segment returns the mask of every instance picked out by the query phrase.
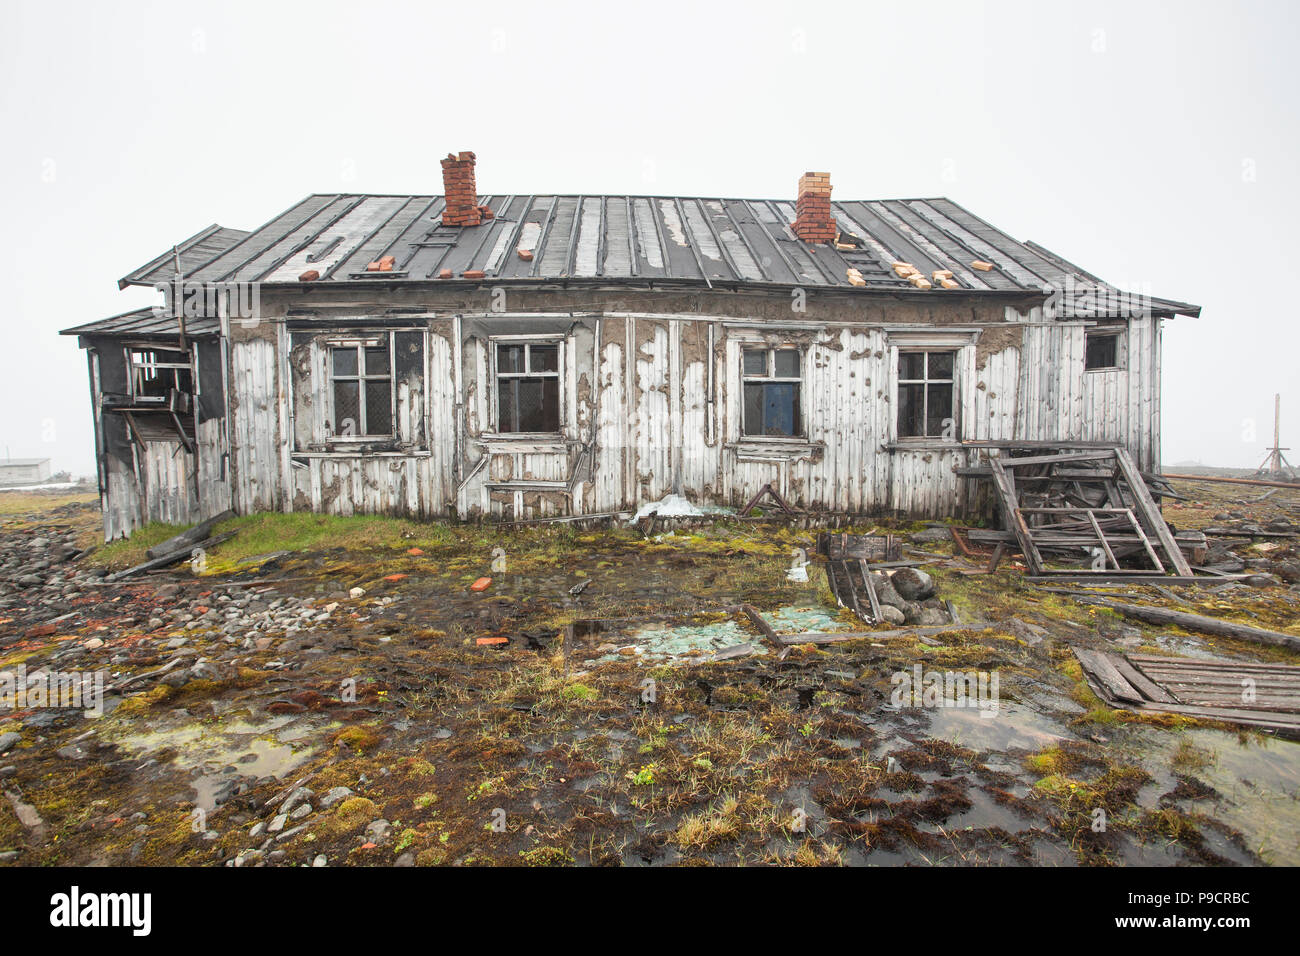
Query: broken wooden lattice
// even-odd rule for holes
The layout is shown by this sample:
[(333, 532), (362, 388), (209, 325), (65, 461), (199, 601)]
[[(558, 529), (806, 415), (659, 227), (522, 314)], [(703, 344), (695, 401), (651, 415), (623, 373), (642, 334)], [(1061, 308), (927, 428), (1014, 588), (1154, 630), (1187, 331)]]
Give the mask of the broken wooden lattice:
[[(990, 458), (992, 477), (1000, 502), (1007, 539), (999, 540), (994, 557), (994, 567), (1008, 543), (1015, 541), (1031, 574), (1164, 575), (1192, 576), (1192, 569), (1128, 451), (1121, 447), (1085, 449), (1057, 454)], [(1048, 567), (1048, 561), (1070, 565), (1066, 570)]]

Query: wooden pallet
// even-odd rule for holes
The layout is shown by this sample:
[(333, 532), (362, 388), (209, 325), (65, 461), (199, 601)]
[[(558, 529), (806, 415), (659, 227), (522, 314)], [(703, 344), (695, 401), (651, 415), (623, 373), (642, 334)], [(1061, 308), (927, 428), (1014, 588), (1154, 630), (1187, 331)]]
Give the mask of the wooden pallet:
[(1300, 739), (1300, 666), (1220, 661), (1135, 654), (1119, 655), (1077, 648), (1073, 649), (1094, 692), (1112, 707), (1130, 710), (1178, 714), (1263, 728)]

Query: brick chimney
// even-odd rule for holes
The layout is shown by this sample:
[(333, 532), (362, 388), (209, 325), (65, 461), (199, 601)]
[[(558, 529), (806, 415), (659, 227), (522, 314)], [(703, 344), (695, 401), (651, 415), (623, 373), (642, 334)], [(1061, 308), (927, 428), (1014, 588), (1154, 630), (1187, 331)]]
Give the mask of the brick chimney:
[(484, 219), (493, 219), (493, 213), (488, 207), (477, 205), (477, 191), (475, 177), (475, 154), (469, 150), (449, 155), (440, 162), (443, 170), (445, 208), (442, 215), (442, 225), (447, 226), (479, 226)]
[(825, 172), (805, 172), (798, 181), (797, 216), (792, 229), (799, 238), (810, 243), (834, 243), (839, 229), (831, 213), (831, 195), (830, 174)]

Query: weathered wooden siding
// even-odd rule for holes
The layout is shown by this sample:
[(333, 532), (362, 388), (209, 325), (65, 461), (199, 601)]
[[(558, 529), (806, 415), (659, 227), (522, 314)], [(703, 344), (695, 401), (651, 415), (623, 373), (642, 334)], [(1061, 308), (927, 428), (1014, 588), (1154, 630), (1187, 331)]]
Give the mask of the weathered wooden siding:
[[(225, 420), (204, 421), (199, 427), (198, 507), (202, 514), (231, 499), (239, 511), (298, 509), (342, 514), (389, 513), (428, 517), (456, 514), (516, 518), (629, 510), (670, 493), (737, 507), (767, 483), (804, 508), (859, 512), (898, 511), (927, 516), (958, 515), (968, 508), (974, 483), (956, 473), (977, 462), (974, 450), (941, 439), (898, 440), (895, 418), (899, 348), (924, 347), (956, 350), (957, 437), (968, 440), (1101, 440), (1122, 442), (1133, 450), (1143, 468), (1153, 468), (1159, 449), (1159, 321), (1134, 319), (1125, 334), (1122, 369), (1084, 372), (1085, 322), (1046, 320), (1039, 307), (1020, 313), (1008, 309), (1001, 324), (917, 323), (753, 321), (687, 313), (472, 315), (426, 318), (388, 331), (406, 364), (394, 363), (397, 402), (396, 437), (390, 450), (362, 452), (333, 446), (327, 419), (328, 351), (308, 333), (270, 326), (235, 332), (228, 346), (230, 465), (222, 463)], [(534, 327), (561, 344), (562, 432), (542, 439), (494, 434), (492, 341)], [(742, 436), (742, 350), (748, 345), (799, 348), (803, 354), (801, 399), (806, 435), (791, 441), (756, 440)], [(183, 471), (150, 453), (146, 481), (159, 493), (135, 508), (173, 515), (196, 507), (181, 494)], [(107, 497), (131, 501), (121, 462), (106, 470)], [(341, 321), (328, 325), (332, 335), (348, 327)]]

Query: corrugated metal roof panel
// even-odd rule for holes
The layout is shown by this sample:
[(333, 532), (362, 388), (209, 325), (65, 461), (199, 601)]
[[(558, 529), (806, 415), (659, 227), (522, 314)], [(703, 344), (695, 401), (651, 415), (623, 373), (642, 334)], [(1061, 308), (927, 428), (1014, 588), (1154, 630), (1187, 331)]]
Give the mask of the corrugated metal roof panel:
[[(923, 272), (947, 268), (966, 292), (1043, 292), (1045, 286), (1066, 290), (1064, 314), (1105, 315), (1105, 293), (1118, 291), (1038, 245), (1017, 241), (946, 198), (832, 202), (833, 213), (842, 231), (859, 236), (858, 247), (843, 250), (800, 242), (788, 227), (796, 213), (792, 201), (636, 196), (480, 196), (498, 214), (477, 227), (443, 227), (440, 222), (441, 196), (312, 195), (250, 234), (212, 226), (182, 243), (187, 278), (199, 281), (294, 282), (307, 268), (318, 268), (324, 281), (424, 281), (448, 268), (457, 279), (472, 270), (509, 280), (584, 278), (641, 282), (661, 278), (733, 286), (751, 283), (850, 288), (848, 268), (860, 269), (870, 288), (942, 296), (943, 289), (920, 293), (892, 273), (891, 262), (905, 260)], [(149, 284), (172, 276), (169, 252), (128, 276), (122, 283)], [(394, 271), (380, 275), (365, 272), (365, 265), (387, 253), (397, 258)], [(1151, 300), (1158, 310), (1196, 315), (1198, 307), (1165, 300)], [(1072, 313), (1071, 288), (1085, 286), (1103, 295), (1079, 298), (1079, 313)], [(994, 264), (990, 272), (971, 269), (975, 259)], [(532, 250), (532, 260), (520, 259), (518, 249)]]

